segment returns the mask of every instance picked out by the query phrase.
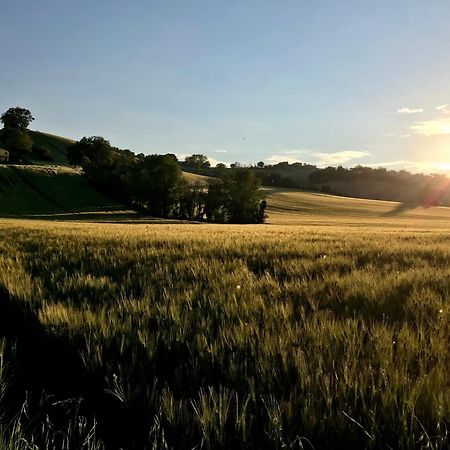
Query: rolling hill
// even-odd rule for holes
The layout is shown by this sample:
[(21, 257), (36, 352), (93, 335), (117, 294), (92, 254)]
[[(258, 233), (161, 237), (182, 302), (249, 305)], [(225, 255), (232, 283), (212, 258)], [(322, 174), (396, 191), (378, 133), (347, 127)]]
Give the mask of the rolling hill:
[(92, 188), (78, 170), (62, 166), (28, 166), (0, 165), (0, 216), (35, 216), (87, 212), (112, 211), (122, 210), (125, 208), (114, 200), (98, 192)]
[[(37, 131), (29, 131), (29, 134), (35, 145), (42, 147), (47, 148), (54, 163), (58, 165), (68, 165), (67, 154), (67, 148), (76, 141), (59, 136), (41, 132)], [(38, 159), (32, 162), (40, 162)]]
[(355, 224), (378, 222), (393, 225), (404, 226), (413, 223), (417, 225), (432, 221), (438, 226), (450, 224), (450, 207), (435, 207), (425, 208), (420, 206), (413, 208), (404, 203), (337, 196), (332, 195), (308, 192), (285, 188), (264, 188), (268, 205), (267, 213), (268, 217), (267, 224), (284, 224), (319, 223), (325, 222)]
[[(85, 180), (80, 171), (67, 166), (67, 147), (75, 141), (54, 135), (35, 131), (30, 131), (34, 144), (48, 149), (55, 164), (44, 163), (38, 160), (29, 160), (35, 165), (0, 165), (0, 217), (29, 217), (76, 218), (84, 220), (88, 217), (92, 220), (105, 220), (113, 214), (116, 220), (141, 220), (136, 213), (128, 210), (118, 202), (98, 192)], [(363, 221), (375, 221), (400, 225), (410, 221), (433, 220), (437, 223), (446, 224), (450, 219), (450, 208), (437, 207), (427, 208), (420, 207), (414, 208), (398, 202), (345, 197), (301, 191), (296, 189), (266, 187), (264, 190), (268, 204), (268, 224), (282, 224), (321, 223), (326, 222), (359, 223)], [(207, 187), (210, 177), (184, 172), (183, 174), (190, 183)]]

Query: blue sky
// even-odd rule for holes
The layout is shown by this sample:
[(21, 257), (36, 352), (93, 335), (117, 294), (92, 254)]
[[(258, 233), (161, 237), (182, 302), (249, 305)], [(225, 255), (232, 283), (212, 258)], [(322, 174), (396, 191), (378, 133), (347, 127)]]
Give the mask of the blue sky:
[(97, 134), (109, 139), (113, 145), (145, 153), (207, 154), (214, 162), (300, 161), (326, 165), (381, 165), (418, 171), (441, 171), (450, 169), (450, 4), (447, 0), (345, 1), (299, 0), (295, 1), (209, 0), (135, 0), (123, 1), (0, 0), (0, 41), (2, 45), (2, 69), (0, 73), (0, 111), (15, 106), (28, 107), (36, 118), (32, 128), (77, 139)]

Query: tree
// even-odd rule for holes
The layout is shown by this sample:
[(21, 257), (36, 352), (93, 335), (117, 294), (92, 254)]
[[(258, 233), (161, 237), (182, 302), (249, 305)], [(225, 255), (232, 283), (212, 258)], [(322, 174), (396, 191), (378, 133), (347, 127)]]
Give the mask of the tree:
[(186, 188), (186, 182), (183, 177), (180, 166), (177, 160), (170, 155), (161, 155), (154, 154), (145, 157), (143, 161), (138, 164), (134, 170), (132, 195), (134, 200), (144, 207), (153, 215), (163, 217), (168, 217), (172, 215), (176, 215), (182, 193)]
[(102, 137), (96, 136), (84, 137), (79, 141), (69, 147), (67, 151), (67, 156), (70, 164), (75, 165), (82, 166), (85, 171), (88, 172), (100, 167), (103, 167), (111, 164), (114, 157), (114, 149), (108, 141)]
[(231, 172), (224, 180), (224, 186), (228, 195), (227, 208), (229, 216), (229, 221), (233, 223), (258, 223), (260, 218), (260, 211), (262, 196), (260, 181), (250, 169), (239, 169)]
[(207, 168), (211, 167), (210, 166), (210, 162), (208, 160), (207, 156), (202, 154), (194, 154), (185, 158), (185, 164), (196, 169)]
[(262, 198), (260, 181), (250, 169), (236, 169), (224, 175), (221, 183), (216, 182), (210, 183), (206, 201), (205, 210), (208, 220), (219, 222), (240, 223), (263, 223), (266, 217), (265, 212), (267, 204)]
[(259, 161), (257, 164), (258, 169), (259, 168), (263, 168), (265, 167), (265, 163), (263, 161)]
[(24, 108), (18, 107), (13, 108), (9, 108), (5, 113), (3, 113), (0, 119), (3, 124), (5, 129), (11, 129), (26, 130), (30, 124), (34, 119), (29, 110)]

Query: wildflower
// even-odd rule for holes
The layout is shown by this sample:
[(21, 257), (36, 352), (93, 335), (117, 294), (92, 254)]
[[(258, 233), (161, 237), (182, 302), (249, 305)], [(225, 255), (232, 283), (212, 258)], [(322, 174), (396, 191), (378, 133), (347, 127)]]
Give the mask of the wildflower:
[(443, 313), (443, 309), (440, 309), (439, 312), (441, 315)]
[(238, 285), (237, 284), (236, 289), (240, 290), (242, 288), (240, 287), (242, 286)]

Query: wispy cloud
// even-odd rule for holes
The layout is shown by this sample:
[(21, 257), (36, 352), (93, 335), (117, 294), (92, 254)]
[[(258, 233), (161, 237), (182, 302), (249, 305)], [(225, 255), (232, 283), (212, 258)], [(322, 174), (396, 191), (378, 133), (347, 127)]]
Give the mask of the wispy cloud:
[(265, 159), (265, 161), (272, 164), (276, 164), (282, 162), (287, 162), (291, 164), (306, 159), (304, 158), (299, 158), (298, 154), (290, 154), (284, 153), (282, 154), (276, 154), (269, 157)]
[(275, 154), (265, 159), (266, 162), (273, 164), (283, 162), (287, 162), (291, 164), (297, 162), (306, 162), (318, 165), (319, 166), (340, 165), (355, 159), (359, 159), (370, 155), (370, 153), (366, 151), (361, 151), (349, 150), (330, 153), (324, 153), (306, 149), (301, 149), (297, 150), (289, 150)]
[(397, 170), (402, 169), (415, 173), (419, 172), (430, 173), (446, 172), (450, 172), (450, 163), (441, 162), (425, 161), (417, 161), (400, 160), (396, 161), (392, 161), (368, 164), (369, 166), (374, 167), (384, 167), (393, 169)]
[(227, 153), (227, 150), (219, 149), (215, 150), (216, 153)]
[(279, 153), (272, 155), (264, 160), (269, 163), (274, 164), (282, 162), (287, 162), (291, 164), (297, 162), (303, 162), (308, 160), (308, 155), (311, 155), (312, 150), (308, 149), (289, 149), (291, 150), (286, 150)]
[(448, 109), (449, 104), (445, 104), (437, 106), (436, 107), (435, 109), (443, 113), (444, 114), (450, 114), (450, 109)]
[(422, 113), (424, 110), (421, 108), (414, 108), (404, 107), (397, 110), (398, 115), (399, 114), (415, 114)]
[(448, 118), (442, 118), (425, 121), (416, 122), (409, 128), (417, 134), (420, 134), (426, 136), (441, 135), (445, 135), (450, 134), (450, 117)]
[(318, 153), (315, 155), (318, 160), (318, 165), (336, 165), (343, 164), (350, 161), (355, 159), (359, 159), (370, 155), (370, 153), (366, 151), (359, 151), (348, 150), (344, 151), (330, 153)]
[(411, 136), (410, 134), (399, 134), (387, 133), (382, 136), (389, 137), (394, 137), (407, 138)]

